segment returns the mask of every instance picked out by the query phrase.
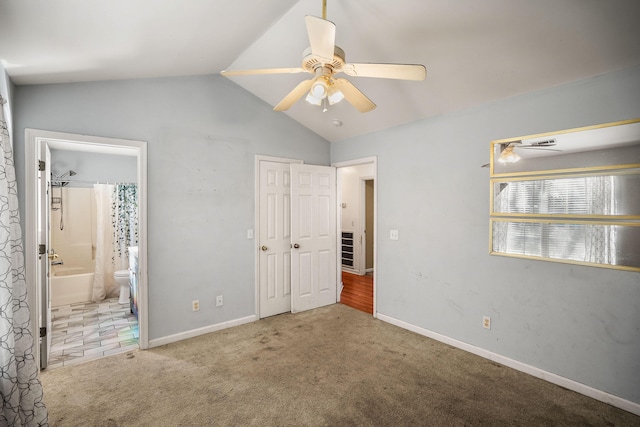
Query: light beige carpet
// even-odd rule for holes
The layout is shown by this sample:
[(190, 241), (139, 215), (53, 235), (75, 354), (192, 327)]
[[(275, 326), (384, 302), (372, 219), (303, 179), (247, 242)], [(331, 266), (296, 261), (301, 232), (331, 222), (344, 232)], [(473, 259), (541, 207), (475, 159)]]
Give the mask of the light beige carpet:
[(298, 314), (285, 314), (146, 351), (135, 351), (73, 366), (44, 371), (41, 376), (52, 426), (273, 426), (524, 425), (601, 425), (640, 426), (640, 417), (487, 360), (383, 322), (343, 305), (337, 304)]

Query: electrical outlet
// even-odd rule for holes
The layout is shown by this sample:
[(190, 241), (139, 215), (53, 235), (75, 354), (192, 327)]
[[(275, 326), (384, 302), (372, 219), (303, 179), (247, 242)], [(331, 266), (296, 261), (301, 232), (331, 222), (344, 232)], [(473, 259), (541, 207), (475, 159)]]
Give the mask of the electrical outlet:
[(221, 295), (216, 297), (216, 306), (218, 307), (223, 306), (223, 296)]
[(398, 235), (398, 230), (390, 230), (390, 240), (398, 240), (399, 236)]
[(196, 300), (192, 301), (192, 309), (194, 312), (199, 311), (199, 300)]
[(482, 321), (483, 328), (487, 329), (491, 329), (491, 318), (487, 316), (483, 316)]

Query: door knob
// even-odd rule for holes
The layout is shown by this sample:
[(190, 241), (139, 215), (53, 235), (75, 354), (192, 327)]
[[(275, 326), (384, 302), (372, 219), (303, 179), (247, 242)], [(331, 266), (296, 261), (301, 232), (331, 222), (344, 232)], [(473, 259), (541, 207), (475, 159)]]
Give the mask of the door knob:
[(263, 251), (267, 251), (268, 249), (268, 247), (264, 245), (261, 247), (262, 252)]
[(300, 246), (298, 243), (296, 243), (292, 246), (297, 249), (301, 247)]
[(60, 256), (57, 254), (49, 254), (48, 256), (49, 260), (57, 259)]

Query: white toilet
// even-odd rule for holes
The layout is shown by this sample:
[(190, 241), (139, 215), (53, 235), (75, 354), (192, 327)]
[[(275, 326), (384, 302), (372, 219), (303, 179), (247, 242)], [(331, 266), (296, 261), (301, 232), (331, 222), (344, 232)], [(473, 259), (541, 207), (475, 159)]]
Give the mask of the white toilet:
[(120, 286), (119, 303), (122, 304), (129, 304), (130, 292), (130, 274), (129, 270), (120, 270), (115, 272), (114, 273), (114, 277), (116, 284)]

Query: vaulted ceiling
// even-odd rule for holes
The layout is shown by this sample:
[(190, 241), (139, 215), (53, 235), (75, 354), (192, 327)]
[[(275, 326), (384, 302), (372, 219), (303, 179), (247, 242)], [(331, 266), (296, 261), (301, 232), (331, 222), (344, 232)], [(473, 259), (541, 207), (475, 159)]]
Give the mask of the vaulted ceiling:
[[(481, 105), (487, 102), (558, 85), (625, 68), (640, 65), (640, 1), (630, 0), (327, 0), (327, 19), (336, 24), (336, 44), (346, 51), (346, 62), (417, 63), (427, 66), (427, 79), (419, 82), (344, 76), (378, 105), (375, 110), (361, 114), (345, 101), (329, 107), (327, 113), (301, 100), (284, 113), (332, 142), (402, 124)], [(45, 2), (18, 0), (1, 0), (0, 5), (0, 60), (16, 85), (212, 74), (228, 69), (299, 67), (304, 49), (309, 45), (304, 15), (322, 16), (322, 0), (136, 0), (113, 0), (93, 3), (85, 0), (49, 0)], [(301, 81), (310, 77), (307, 73), (229, 77), (232, 81), (274, 106)]]

